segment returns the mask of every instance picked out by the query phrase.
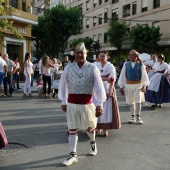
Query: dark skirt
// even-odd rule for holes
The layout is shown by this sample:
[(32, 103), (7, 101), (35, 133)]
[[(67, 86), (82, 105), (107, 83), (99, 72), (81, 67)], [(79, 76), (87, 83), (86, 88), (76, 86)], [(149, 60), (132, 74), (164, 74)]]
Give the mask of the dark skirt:
[(167, 78), (167, 77), (162, 76), (160, 84), (158, 91), (159, 92), (150, 91), (152, 90), (147, 90), (145, 96), (145, 101), (156, 104), (169, 103), (170, 103), (170, 84), (168, 79)]
[(114, 87), (113, 91), (112, 102), (112, 122), (110, 123), (98, 123), (97, 125), (97, 129), (108, 129), (106, 130), (113, 129), (117, 129), (121, 128), (121, 124), (120, 117), (119, 109), (118, 105), (116, 91)]

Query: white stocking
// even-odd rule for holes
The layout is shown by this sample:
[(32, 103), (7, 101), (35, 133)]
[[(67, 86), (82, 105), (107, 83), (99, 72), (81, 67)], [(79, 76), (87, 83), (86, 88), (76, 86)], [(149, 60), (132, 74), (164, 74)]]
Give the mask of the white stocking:
[(136, 109), (135, 113), (136, 111), (136, 115), (140, 115), (141, 109), (141, 103), (136, 103), (135, 105)]
[(73, 134), (74, 133), (69, 133), (73, 131), (69, 131), (68, 141), (69, 141), (70, 148), (71, 152), (76, 152), (77, 145), (78, 139), (78, 137), (77, 132)]
[(95, 141), (95, 131), (94, 129), (93, 133), (87, 131), (87, 135), (88, 135), (91, 141)]
[(131, 104), (133, 105), (130, 105), (130, 110), (132, 115), (135, 115), (135, 104)]

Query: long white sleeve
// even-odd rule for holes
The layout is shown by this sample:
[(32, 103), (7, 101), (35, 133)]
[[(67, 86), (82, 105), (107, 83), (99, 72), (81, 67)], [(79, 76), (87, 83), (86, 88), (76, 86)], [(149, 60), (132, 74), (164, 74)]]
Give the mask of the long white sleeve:
[[(143, 86), (148, 86), (150, 83), (148, 76), (146, 71), (145, 66), (146, 65), (142, 64), (141, 69), (142, 74), (141, 81)], [(118, 82), (118, 85), (121, 87), (119, 88), (123, 88), (126, 83), (126, 70), (125, 63), (124, 65), (121, 72)]]
[(63, 105), (67, 104), (68, 92), (68, 88), (66, 78), (67, 71), (67, 67), (66, 66), (62, 74), (61, 75), (60, 81), (59, 84), (58, 98), (62, 101), (62, 105)]
[(144, 64), (143, 63), (141, 68), (142, 74), (141, 81), (143, 86), (148, 86), (150, 83), (147, 72), (146, 73), (146, 69)]
[(112, 65), (114, 64), (109, 64), (111, 65), (110, 68), (111, 72), (109, 77), (112, 78), (114, 78), (115, 82), (116, 80), (116, 70), (114, 66)]
[(119, 88), (123, 88), (126, 83), (126, 69), (125, 64), (124, 64), (122, 69), (120, 75), (118, 82), (118, 85), (121, 87)]
[(97, 106), (102, 106), (102, 102), (103, 104), (106, 100), (106, 95), (102, 80), (100, 74), (100, 73), (97, 67), (95, 67), (94, 72), (94, 82), (93, 95), (96, 101), (95, 104)]

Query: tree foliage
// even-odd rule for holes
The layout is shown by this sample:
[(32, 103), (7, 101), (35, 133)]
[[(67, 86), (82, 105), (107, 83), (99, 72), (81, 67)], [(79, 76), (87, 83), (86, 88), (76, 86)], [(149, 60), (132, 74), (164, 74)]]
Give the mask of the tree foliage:
[(12, 26), (13, 22), (8, 20), (8, 17), (6, 13), (6, 10), (16, 10), (14, 9), (13, 8), (9, 6), (5, 6), (5, 2), (4, 0), (0, 0), (0, 44), (3, 45), (5, 44), (3, 44), (4, 40), (4, 30), (9, 31), (7, 32), (12, 32), (14, 35), (20, 39), (22, 39), (23, 38), (21, 34), (17, 31), (15, 27)]
[(33, 28), (33, 32), (32, 33), (35, 38), (36, 36), (36, 42), (38, 42), (38, 49), (40, 49), (42, 53), (47, 53), (55, 57), (58, 56), (59, 52), (62, 51), (66, 43), (70, 36), (78, 34), (82, 28), (82, 24), (83, 16), (79, 8), (66, 8), (64, 5), (60, 4), (51, 9), (45, 11), (44, 16), (40, 17), (38, 20), (38, 25)]
[(100, 40), (96, 41), (92, 41), (94, 42), (91, 44), (91, 52), (92, 50), (95, 54), (99, 53), (99, 52), (101, 48), (99, 41)]
[(158, 46), (158, 41), (159, 43), (162, 34), (160, 34), (160, 28), (158, 27), (153, 26), (151, 27), (147, 25), (141, 25), (137, 24), (136, 27), (132, 28), (129, 34), (129, 36), (131, 43), (132, 48), (133, 48), (141, 52), (145, 52), (150, 53), (152, 52), (153, 48)]
[(117, 63), (119, 63), (120, 57), (120, 52), (122, 48), (122, 44), (124, 39), (127, 35), (127, 30), (128, 26), (125, 22), (111, 21), (109, 24), (108, 32), (107, 33), (108, 37), (108, 41), (115, 47), (117, 48)]

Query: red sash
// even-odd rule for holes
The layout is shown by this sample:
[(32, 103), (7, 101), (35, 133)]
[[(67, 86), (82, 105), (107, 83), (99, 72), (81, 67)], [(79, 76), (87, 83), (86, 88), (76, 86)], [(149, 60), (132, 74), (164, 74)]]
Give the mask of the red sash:
[(92, 102), (92, 95), (86, 94), (69, 94), (68, 97), (68, 103), (79, 104), (91, 104)]

